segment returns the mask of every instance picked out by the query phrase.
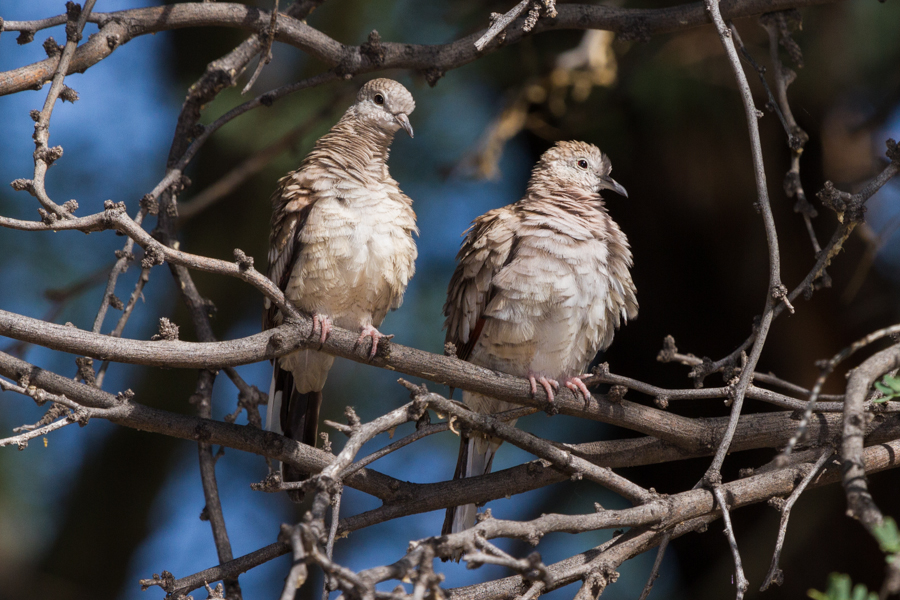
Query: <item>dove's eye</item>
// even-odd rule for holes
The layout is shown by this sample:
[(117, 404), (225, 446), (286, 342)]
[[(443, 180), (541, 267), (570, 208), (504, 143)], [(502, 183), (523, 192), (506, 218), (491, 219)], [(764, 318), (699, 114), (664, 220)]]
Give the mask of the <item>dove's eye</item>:
[(383, 105), (385, 101), (384, 96), (381, 94), (376, 94), (373, 99), (376, 104), (379, 105)]
[(588, 162), (584, 159), (578, 159), (576, 163), (579, 168), (582, 169), (586, 170), (588, 167)]

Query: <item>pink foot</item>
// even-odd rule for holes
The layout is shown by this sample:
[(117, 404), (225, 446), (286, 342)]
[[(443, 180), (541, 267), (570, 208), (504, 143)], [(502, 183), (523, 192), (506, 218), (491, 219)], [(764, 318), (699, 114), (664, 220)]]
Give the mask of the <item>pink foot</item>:
[(357, 346), (367, 337), (372, 337), (372, 345), (369, 354), (369, 360), (373, 359), (377, 352), (379, 341), (382, 339), (390, 339), (394, 337), (394, 334), (386, 335), (381, 333), (374, 327), (370, 325), (366, 325), (361, 330), (360, 336), (357, 341)]
[(590, 400), (592, 396), (590, 392), (582, 380), (582, 378), (590, 376), (588, 374), (584, 374), (584, 375), (569, 377), (564, 382), (567, 387), (577, 394), (580, 393), (586, 402)]
[(542, 376), (537, 378), (531, 373), (528, 378), (531, 386), (531, 391), (532, 395), (535, 395), (537, 391), (537, 383), (540, 383), (544, 389), (550, 403), (554, 402), (555, 396), (554, 391), (559, 389), (559, 384), (556, 380), (547, 378)]
[(326, 315), (315, 313), (313, 316), (313, 328), (311, 334), (315, 336), (316, 329), (321, 328), (320, 340), (320, 344), (324, 344), (331, 332), (333, 327), (331, 319)]

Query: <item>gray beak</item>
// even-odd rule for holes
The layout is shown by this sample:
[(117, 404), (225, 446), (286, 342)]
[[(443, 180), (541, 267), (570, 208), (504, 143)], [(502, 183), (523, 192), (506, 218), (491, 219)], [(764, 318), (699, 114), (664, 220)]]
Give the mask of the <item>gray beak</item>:
[(613, 191), (627, 198), (628, 194), (624, 187), (609, 176), (601, 177), (601, 189), (608, 189)]
[(414, 138), (413, 128), (412, 127), (408, 117), (405, 113), (400, 113), (395, 115), (395, 119), (402, 128), (409, 134), (410, 138)]

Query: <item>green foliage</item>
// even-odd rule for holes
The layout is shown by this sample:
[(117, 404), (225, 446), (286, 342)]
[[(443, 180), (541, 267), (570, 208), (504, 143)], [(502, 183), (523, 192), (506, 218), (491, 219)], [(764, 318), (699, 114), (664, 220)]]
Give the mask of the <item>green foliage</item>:
[(808, 596), (814, 600), (877, 600), (878, 596), (875, 592), (869, 592), (864, 584), (858, 584), (851, 587), (852, 584), (849, 575), (838, 573), (832, 573), (829, 577), (829, 583), (827, 591), (823, 593), (817, 590), (812, 589), (808, 591)]
[(874, 388), (885, 396), (882, 398), (873, 401), (878, 403), (887, 401), (896, 397), (900, 397), (900, 377), (885, 375), (882, 381), (874, 383)]
[(900, 532), (894, 519), (890, 517), (886, 517), (881, 524), (874, 529), (874, 534), (879, 543), (881, 550), (888, 554), (895, 554), (900, 552)]

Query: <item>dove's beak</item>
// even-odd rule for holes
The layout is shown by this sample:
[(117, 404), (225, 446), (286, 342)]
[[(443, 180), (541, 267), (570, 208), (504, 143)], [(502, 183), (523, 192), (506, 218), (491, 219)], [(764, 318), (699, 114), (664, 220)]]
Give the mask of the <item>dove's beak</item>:
[(624, 187), (613, 179), (607, 175), (608, 176), (601, 177), (601, 189), (608, 189), (613, 191), (627, 198), (628, 194)]
[(402, 128), (409, 134), (410, 138), (414, 138), (413, 128), (412, 127), (408, 116), (404, 113), (400, 113), (395, 115), (395, 119)]

